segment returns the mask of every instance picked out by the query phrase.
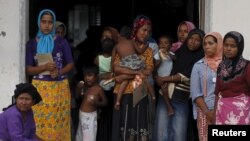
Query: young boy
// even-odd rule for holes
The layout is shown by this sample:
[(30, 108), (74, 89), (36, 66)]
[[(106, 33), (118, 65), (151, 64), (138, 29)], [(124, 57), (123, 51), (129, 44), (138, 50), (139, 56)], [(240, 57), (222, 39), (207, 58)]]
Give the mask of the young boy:
[(107, 100), (104, 94), (104, 93), (103, 89), (99, 86), (98, 81), (98, 77), (99, 73), (98, 66), (94, 65), (93, 65), (86, 67), (84, 70), (84, 82), (82, 81), (78, 84), (77, 89), (77, 93), (83, 96), (83, 99), (80, 107), (79, 116), (79, 123), (76, 136), (76, 141), (94, 141), (96, 140), (97, 128), (97, 108), (100, 106), (104, 106), (107, 104)]
[[(171, 58), (169, 54), (169, 51), (171, 47), (173, 41), (171, 37), (167, 35), (163, 35), (159, 37), (158, 41), (159, 47), (159, 51), (161, 62), (161, 63), (158, 69), (157, 70), (158, 76), (162, 77), (167, 76), (169, 76), (172, 69), (172, 67), (173, 63)], [(168, 115), (173, 115), (174, 113), (174, 111), (170, 101), (170, 97), (168, 91), (168, 84), (166, 84), (166, 87), (161, 87), (159, 94), (163, 95), (164, 100), (167, 106), (167, 111)]]

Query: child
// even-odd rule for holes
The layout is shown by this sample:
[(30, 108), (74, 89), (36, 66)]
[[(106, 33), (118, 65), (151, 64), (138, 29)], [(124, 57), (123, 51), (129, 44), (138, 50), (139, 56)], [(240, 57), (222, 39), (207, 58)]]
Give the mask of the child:
[(83, 99), (80, 107), (79, 116), (79, 123), (76, 136), (76, 141), (80, 141), (85, 140), (90, 141), (94, 141), (96, 140), (97, 128), (97, 110), (98, 106), (104, 106), (107, 104), (107, 100), (104, 94), (103, 90), (98, 84), (98, 76), (99, 72), (98, 67), (99, 66), (93, 65), (87, 67), (84, 71), (84, 82), (82, 81), (81, 80), (77, 87), (77, 92), (83, 96)]
[(96, 56), (95, 61), (94, 63), (99, 66), (99, 75), (100, 83), (99, 83), (102, 88), (106, 91), (110, 91), (114, 86), (114, 82), (103, 85), (105, 84), (103, 83), (112, 78), (112, 67), (111, 65), (112, 51), (115, 45), (114, 39), (106, 38), (101, 41), (102, 51), (101, 53)]
[[(172, 69), (173, 62), (172, 61), (169, 55), (169, 51), (171, 47), (171, 45), (173, 41), (171, 37), (167, 35), (163, 35), (161, 36), (160, 36), (158, 41), (159, 47), (159, 52), (161, 60), (161, 63), (157, 71), (158, 72), (158, 76), (162, 77), (167, 76), (169, 75)], [(170, 102), (170, 97), (168, 91), (168, 84), (166, 84), (165, 87), (161, 87), (159, 93), (164, 96), (163, 97), (167, 106), (167, 109), (168, 115), (173, 115), (174, 113), (173, 107), (172, 106)]]
[[(142, 72), (139, 71), (146, 67), (145, 66), (144, 60), (138, 55), (137, 54), (138, 47), (132, 40), (126, 39), (121, 39), (118, 43), (115, 48), (117, 53), (121, 59), (120, 65), (121, 67), (125, 67), (130, 69), (136, 71), (135, 76), (136, 74), (134, 81), (133, 86), (134, 84), (134, 88), (135, 88), (142, 84), (141, 76), (143, 76)], [(123, 80), (121, 83), (119, 90), (117, 94), (117, 98), (115, 104), (115, 109), (118, 110), (119, 110), (121, 98), (124, 91), (128, 84), (128, 80)], [(147, 80), (146, 78), (145, 83), (147, 85), (147, 89), (152, 97), (154, 100), (155, 98), (154, 91), (153, 89)]]

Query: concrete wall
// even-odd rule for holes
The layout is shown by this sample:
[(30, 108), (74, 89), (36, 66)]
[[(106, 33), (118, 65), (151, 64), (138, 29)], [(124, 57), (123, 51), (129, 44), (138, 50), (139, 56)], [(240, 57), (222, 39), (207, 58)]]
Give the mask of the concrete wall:
[(205, 0), (205, 32), (214, 31), (221, 33), (223, 37), (227, 32), (232, 31), (232, 30), (240, 32), (244, 36), (245, 46), (244, 50), (243, 55), (246, 59), (250, 59), (250, 17), (249, 19), (250, 13), (250, 8), (249, 10), (250, 1), (248, 0)]
[(25, 81), (25, 75), (24, 71), (25, 65), (24, 61), (25, 53), (25, 44), (27, 40), (28, 30), (27, 25), (28, 27), (28, 0), (0, 0), (0, 57), (0, 113), (2, 110), (2, 108), (8, 106), (11, 102), (11, 97), (15, 88), (15, 84)]

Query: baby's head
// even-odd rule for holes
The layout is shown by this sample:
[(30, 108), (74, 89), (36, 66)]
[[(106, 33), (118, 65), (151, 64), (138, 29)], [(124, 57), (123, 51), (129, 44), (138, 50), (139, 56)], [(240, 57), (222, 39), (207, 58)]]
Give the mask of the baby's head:
[(173, 41), (172, 37), (168, 35), (161, 35), (158, 40), (159, 49), (163, 49), (163, 48), (167, 50), (168, 52), (171, 47), (173, 42)]

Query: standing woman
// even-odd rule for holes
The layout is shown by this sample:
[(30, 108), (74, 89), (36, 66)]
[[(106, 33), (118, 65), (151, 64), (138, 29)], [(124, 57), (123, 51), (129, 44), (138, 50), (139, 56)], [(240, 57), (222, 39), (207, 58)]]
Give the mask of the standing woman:
[(172, 47), (170, 51), (174, 53), (175, 52), (180, 48), (187, 38), (189, 32), (195, 28), (196, 28), (194, 24), (192, 22), (188, 21), (184, 21), (180, 23), (177, 29), (177, 37), (178, 41), (172, 44)]
[[(151, 31), (151, 22), (147, 19), (141, 18), (135, 20), (133, 24), (132, 40), (134, 40), (141, 48), (145, 47), (147, 49), (143, 52), (137, 54), (145, 61), (146, 67), (140, 72), (119, 66), (120, 59), (118, 53), (115, 57), (114, 62), (114, 71), (115, 75), (120, 76), (115, 78), (117, 83), (116, 82), (114, 90), (115, 98), (120, 86), (120, 82), (125, 79), (129, 81), (129, 83), (124, 92), (122, 98), (120, 105), (120, 110), (114, 110), (113, 115), (112, 141), (138, 141), (136, 140), (145, 141), (149, 141), (149, 116), (148, 97), (146, 96), (142, 99), (133, 107), (133, 94), (134, 90), (132, 83), (135, 76), (136, 75), (140, 74), (142, 78), (146, 79), (152, 73), (153, 67), (153, 54), (152, 49), (147, 46), (146, 43)], [(144, 88), (143, 95), (147, 95), (146, 91)], [(120, 74), (126, 74), (124, 77)]]
[[(173, 68), (169, 76), (161, 77), (158, 76), (156, 80), (159, 86), (163, 87), (167, 87), (170, 83), (174, 83), (173, 93), (170, 101), (173, 107), (174, 111), (174, 115), (165, 117), (165, 120), (159, 121), (165, 124), (166, 131), (159, 131), (164, 133), (161, 136), (167, 140), (176, 141), (185, 141), (191, 138), (191, 141), (194, 135), (191, 123), (194, 120), (190, 120), (190, 115), (192, 112), (190, 96), (190, 78), (192, 69), (194, 64), (199, 60), (204, 57), (204, 52), (202, 47), (202, 43), (204, 35), (204, 31), (198, 29), (194, 29), (189, 32), (188, 36), (181, 48), (176, 51), (176, 59), (174, 64), (173, 62)], [(163, 108), (159, 110), (167, 110)]]
[(217, 69), (219, 64), (222, 60), (223, 47), (222, 42), (223, 42), (221, 34), (216, 32), (211, 32), (207, 34), (206, 34), (203, 41), (203, 48), (206, 56), (194, 64), (194, 66), (192, 70), (191, 79), (191, 93), (193, 105), (193, 111), (194, 119), (197, 119), (197, 123), (199, 139), (201, 141), (207, 141), (208, 133), (208, 125), (213, 123), (214, 107), (215, 96), (214, 92), (215, 88), (216, 78)]
[(223, 42), (223, 59), (218, 69), (215, 93), (216, 95), (216, 124), (221, 125), (249, 125), (250, 123), (250, 68), (249, 61), (243, 58), (242, 54), (244, 49), (244, 39), (241, 33), (234, 31), (232, 31), (227, 33), (224, 37)]
[[(39, 30), (35, 38), (27, 42), (26, 49), (26, 73), (29, 75), (33, 75), (32, 83), (37, 89), (40, 94), (41, 94), (43, 101), (33, 107), (34, 114), (36, 123), (37, 135), (44, 140), (49, 141), (71, 141), (70, 134), (70, 90), (68, 81), (67, 77), (67, 73), (71, 71), (74, 67), (73, 60), (70, 48), (68, 42), (64, 39), (58, 36), (55, 36), (55, 26), (56, 16), (52, 11), (48, 9), (44, 9), (39, 13), (38, 20), (38, 26)], [(38, 55), (42, 56), (46, 56), (44, 64), (38, 64)], [(52, 55), (52, 61), (47, 61), (48, 56)]]

